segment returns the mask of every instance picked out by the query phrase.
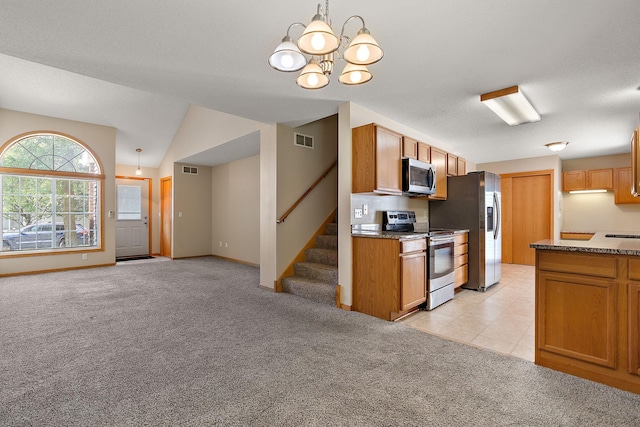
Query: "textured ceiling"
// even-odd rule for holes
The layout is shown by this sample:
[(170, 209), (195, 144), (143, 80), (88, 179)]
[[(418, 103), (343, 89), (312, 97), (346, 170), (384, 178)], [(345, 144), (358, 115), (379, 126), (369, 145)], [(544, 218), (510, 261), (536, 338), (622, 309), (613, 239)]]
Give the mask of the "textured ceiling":
[[(369, 67), (375, 76), (369, 84), (347, 88), (336, 81), (343, 64), (338, 63), (330, 85), (320, 91), (304, 91), (295, 85), (295, 73), (279, 73), (268, 67), (267, 58), (293, 21), (308, 23), (316, 11), (316, 2), (276, 0), (261, 2), (138, 0), (28, 2), (0, 0), (0, 107), (117, 127), (117, 162), (136, 164), (135, 148), (143, 148), (143, 165), (158, 166), (190, 103), (267, 123), (299, 124), (335, 114), (340, 103), (351, 100), (443, 142), (443, 147), (476, 163), (548, 155), (545, 143), (560, 140), (571, 141), (561, 158), (576, 158), (628, 152), (630, 133), (638, 124), (640, 72), (640, 32), (636, 27), (640, 6), (638, 0), (480, 0), (409, 0), (393, 2), (355, 0), (331, 2), (329, 10), (336, 32), (348, 16), (360, 14), (386, 54), (382, 61)], [(518, 84), (542, 116), (542, 121), (510, 128), (478, 101), (480, 94)], [(347, 26), (347, 34), (354, 35), (358, 26), (354, 23)]]

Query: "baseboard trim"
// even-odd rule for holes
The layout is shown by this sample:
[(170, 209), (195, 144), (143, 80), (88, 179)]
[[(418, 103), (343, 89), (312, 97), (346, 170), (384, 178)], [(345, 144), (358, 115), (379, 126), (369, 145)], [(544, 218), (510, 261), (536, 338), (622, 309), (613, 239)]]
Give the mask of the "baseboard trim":
[(261, 265), (245, 261), (227, 257), (212, 254), (211, 257), (213, 257), (233, 262), (250, 266), (254, 267), (258, 267)]
[(115, 263), (108, 263), (104, 264), (99, 264), (87, 266), (68, 267), (55, 269), (49, 269), (33, 271), (17, 272), (16, 273), (0, 274), (0, 277), (6, 277), (28, 275), (37, 274), (41, 274), (55, 272), (71, 271), (74, 270), (87, 269), (104, 267), (115, 266)]

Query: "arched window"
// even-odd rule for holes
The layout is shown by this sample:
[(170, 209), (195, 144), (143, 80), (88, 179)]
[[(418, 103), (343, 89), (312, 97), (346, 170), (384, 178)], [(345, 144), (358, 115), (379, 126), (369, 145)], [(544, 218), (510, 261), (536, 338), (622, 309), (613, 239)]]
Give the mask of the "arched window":
[(46, 251), (56, 252), (67, 248), (95, 249), (100, 247), (101, 193), (104, 179), (100, 162), (85, 144), (69, 136), (52, 132), (23, 134), (7, 142), (0, 151), (0, 207), (2, 211), (2, 255), (19, 252)]

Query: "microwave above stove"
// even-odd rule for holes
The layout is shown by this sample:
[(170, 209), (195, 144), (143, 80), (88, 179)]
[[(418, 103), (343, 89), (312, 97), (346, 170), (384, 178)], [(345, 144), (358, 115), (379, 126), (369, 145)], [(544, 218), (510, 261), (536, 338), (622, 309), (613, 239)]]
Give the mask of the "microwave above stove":
[(435, 167), (431, 164), (410, 158), (402, 158), (402, 192), (408, 195), (425, 195), (434, 194), (436, 190), (436, 184)]

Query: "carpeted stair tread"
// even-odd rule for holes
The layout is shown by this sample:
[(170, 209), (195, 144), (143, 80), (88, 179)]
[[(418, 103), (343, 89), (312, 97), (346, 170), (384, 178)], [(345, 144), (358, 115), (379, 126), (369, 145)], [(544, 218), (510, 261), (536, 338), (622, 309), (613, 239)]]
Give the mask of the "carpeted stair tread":
[(336, 290), (337, 285), (319, 281), (310, 278), (297, 276), (290, 276), (282, 279), (282, 291), (299, 296), (314, 301), (332, 306), (335, 306)]
[(337, 237), (338, 231), (338, 224), (334, 222), (335, 223), (330, 223), (326, 224), (325, 231), (325, 235), (336, 235)]
[(314, 248), (310, 248), (305, 251), (305, 258), (307, 262), (331, 265), (338, 267), (338, 252), (333, 249)]
[(320, 235), (316, 237), (316, 247), (326, 249), (333, 249), (337, 250), (338, 246), (338, 235)]
[(296, 276), (300, 276), (320, 281), (334, 285), (338, 283), (338, 267), (329, 265), (309, 262), (300, 262), (294, 264), (294, 271)]

